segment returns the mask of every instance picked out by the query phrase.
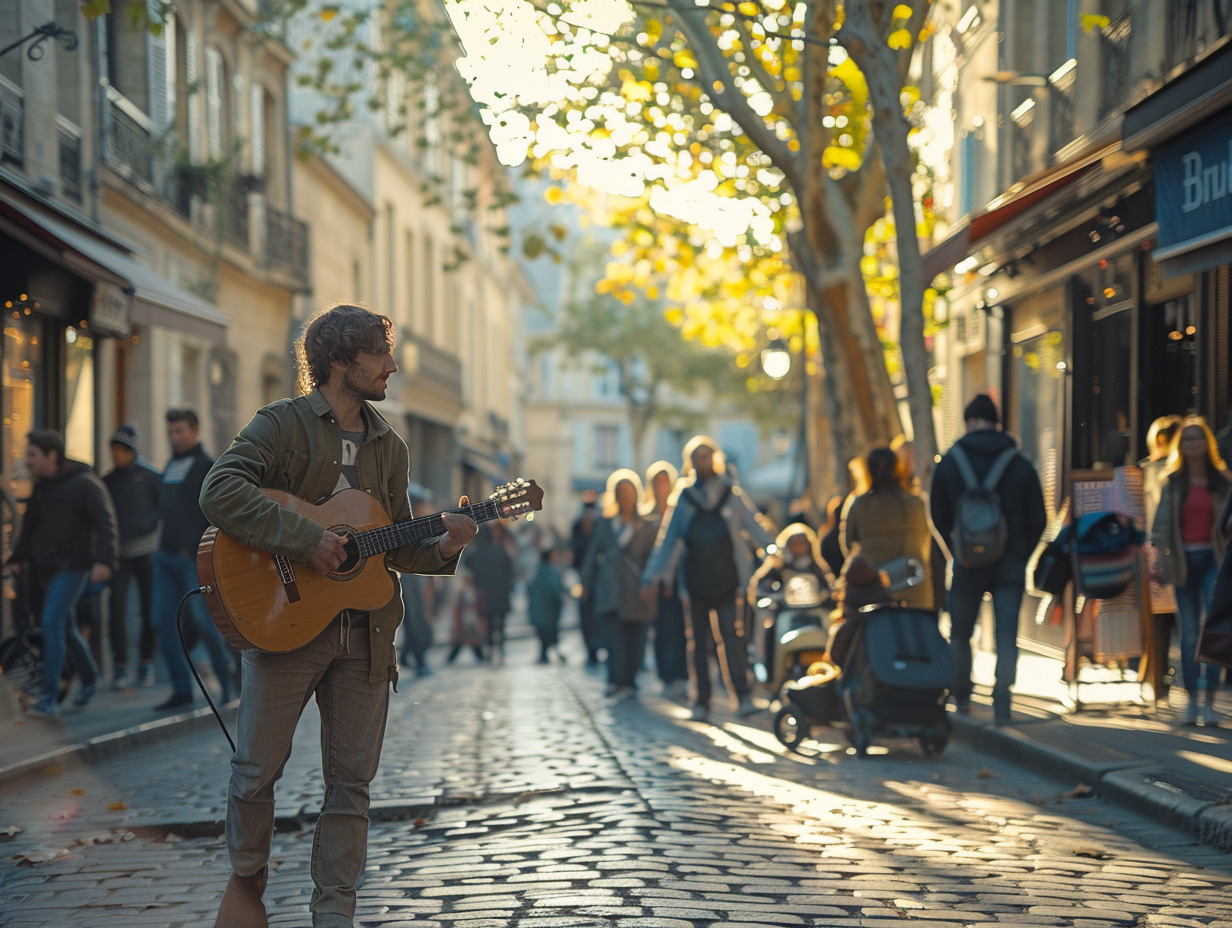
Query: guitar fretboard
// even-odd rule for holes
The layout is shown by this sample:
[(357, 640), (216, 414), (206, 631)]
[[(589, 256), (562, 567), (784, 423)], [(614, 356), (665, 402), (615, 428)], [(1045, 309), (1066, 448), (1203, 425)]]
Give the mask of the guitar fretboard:
[[(441, 534), (445, 531), (442, 515), (446, 513), (438, 513), (431, 515), (412, 519), (402, 522), (355, 533), (354, 537), (357, 542), (360, 556), (365, 559), (389, 550)], [(467, 515), (477, 523), (501, 518), (498, 500), (490, 499), (484, 502), (446, 511)]]

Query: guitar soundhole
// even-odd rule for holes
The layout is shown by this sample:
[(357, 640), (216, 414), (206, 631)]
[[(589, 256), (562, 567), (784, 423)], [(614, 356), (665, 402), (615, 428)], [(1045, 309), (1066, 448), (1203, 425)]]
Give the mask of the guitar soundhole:
[(345, 545), (346, 558), (336, 571), (328, 575), (333, 579), (344, 580), (348, 579), (362, 568), (363, 564), (354, 530), (347, 526), (331, 526), (328, 530), (338, 534), (346, 534), (347, 538)]

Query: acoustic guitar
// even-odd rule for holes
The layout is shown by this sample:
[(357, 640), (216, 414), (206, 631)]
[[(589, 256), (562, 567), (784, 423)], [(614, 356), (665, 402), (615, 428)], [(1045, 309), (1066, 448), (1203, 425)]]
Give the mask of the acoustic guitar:
[[(264, 496), (346, 538), (347, 560), (334, 572), (326, 575), (282, 556), (242, 544), (212, 525), (199, 542), (197, 557), (198, 576), (209, 612), (220, 632), (238, 651), (252, 648), (276, 652), (293, 651), (313, 641), (343, 609), (370, 610), (386, 605), (395, 595), (394, 582), (378, 554), (444, 533), (443, 512), (392, 524), (382, 507), (369, 493), (356, 489), (344, 489), (319, 504), (311, 504), (282, 491), (262, 489)], [(476, 523), (519, 516), (542, 509), (543, 490), (532, 481), (520, 478), (498, 488), (487, 501), (448, 511), (469, 515)]]

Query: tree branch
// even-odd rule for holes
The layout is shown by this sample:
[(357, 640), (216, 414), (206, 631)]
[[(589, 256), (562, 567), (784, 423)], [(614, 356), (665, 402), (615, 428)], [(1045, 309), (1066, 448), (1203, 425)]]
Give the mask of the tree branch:
[[(716, 107), (732, 118), (759, 149), (766, 154), (794, 188), (799, 180), (799, 170), (796, 157), (785, 141), (779, 139), (763, 118), (752, 109), (747, 98), (736, 88), (725, 57), (713, 42), (713, 37), (704, 19), (707, 9), (699, 7), (691, 8), (673, 4), (672, 9), (677, 13), (676, 28), (685, 38), (698, 62), (698, 73), (703, 91), (714, 99)], [(715, 90), (716, 84), (723, 89)]]

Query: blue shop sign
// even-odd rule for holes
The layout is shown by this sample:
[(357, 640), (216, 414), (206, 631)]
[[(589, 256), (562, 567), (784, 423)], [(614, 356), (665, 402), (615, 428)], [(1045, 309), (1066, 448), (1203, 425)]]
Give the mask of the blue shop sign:
[(1232, 110), (1225, 110), (1200, 129), (1190, 132), (1159, 148), (1155, 156), (1156, 213), (1158, 224), (1159, 257), (1165, 257), (1170, 248), (1175, 253), (1232, 236)]

